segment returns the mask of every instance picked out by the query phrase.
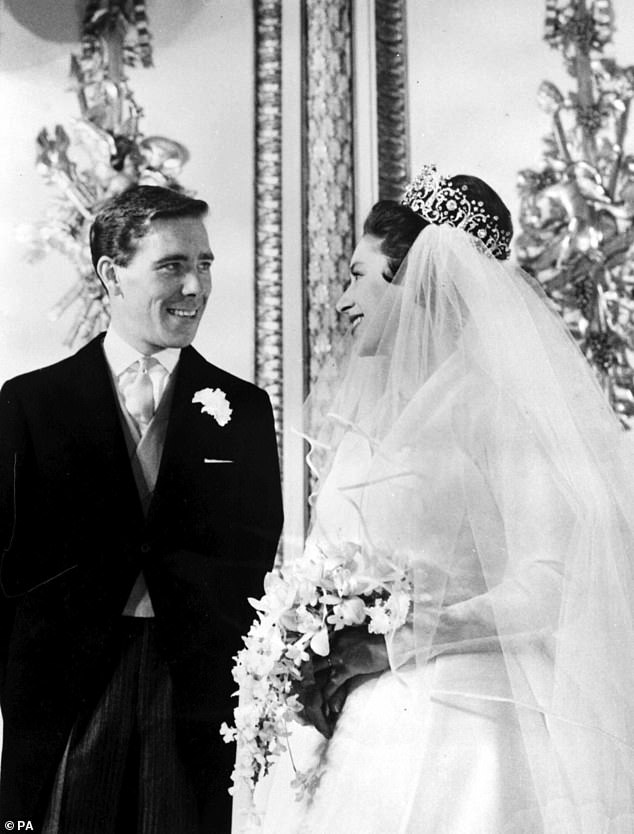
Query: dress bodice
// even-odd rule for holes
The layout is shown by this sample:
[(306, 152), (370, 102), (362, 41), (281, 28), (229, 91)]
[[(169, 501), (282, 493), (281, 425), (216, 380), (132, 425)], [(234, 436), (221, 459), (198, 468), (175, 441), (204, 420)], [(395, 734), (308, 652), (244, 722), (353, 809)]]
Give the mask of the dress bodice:
[[(336, 548), (348, 540), (360, 544), (370, 552), (374, 549), (401, 555), (410, 562), (426, 562), (444, 574), (447, 581), (443, 594), (445, 604), (461, 600), (486, 592), (488, 583), (500, 576), (484, 576), (468, 511), (469, 498), (464, 491), (474, 491), (480, 504), (487, 489), (471, 455), (478, 440), (459, 438), (456, 426), (463, 400), (465, 383), (471, 388), (482, 387), (481, 381), (463, 379), (458, 390), (451, 362), (405, 407), (388, 436), (378, 443), (359, 429), (351, 428), (339, 443), (331, 468), (318, 493), (314, 508), (314, 522), (306, 544), (322, 548)], [(489, 492), (490, 518), (495, 519), (494, 498)]]

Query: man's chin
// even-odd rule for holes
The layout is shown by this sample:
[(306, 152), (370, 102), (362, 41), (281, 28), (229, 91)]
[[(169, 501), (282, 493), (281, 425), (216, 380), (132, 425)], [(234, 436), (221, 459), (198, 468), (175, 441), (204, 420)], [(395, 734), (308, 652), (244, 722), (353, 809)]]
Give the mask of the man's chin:
[(176, 328), (165, 328), (161, 334), (161, 340), (165, 347), (182, 348), (189, 346), (194, 339), (197, 333), (200, 319), (191, 323), (183, 324)]
[(195, 336), (195, 331), (190, 334), (174, 335), (173, 334), (167, 335), (163, 334), (160, 338), (153, 340), (151, 353), (155, 353), (167, 349), (181, 349), (189, 346), (192, 342)]
[(174, 337), (170, 339), (165, 341), (165, 347), (174, 348), (184, 348), (189, 346), (193, 341), (197, 332), (195, 331), (190, 334)]

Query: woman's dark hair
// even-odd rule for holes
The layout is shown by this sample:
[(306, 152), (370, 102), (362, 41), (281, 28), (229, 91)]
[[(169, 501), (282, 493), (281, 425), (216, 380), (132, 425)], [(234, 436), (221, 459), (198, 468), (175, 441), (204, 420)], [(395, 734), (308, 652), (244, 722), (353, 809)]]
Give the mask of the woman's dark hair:
[(364, 223), (363, 234), (369, 235), (381, 241), (380, 251), (387, 256), (390, 275), (383, 276), (389, 281), (393, 278), (414, 241), (428, 222), (408, 207), (391, 200), (381, 200), (372, 207)]
[[(506, 239), (509, 244), (513, 234), (513, 225), (510, 211), (495, 190), (480, 178), (469, 175), (457, 175), (447, 179), (453, 188), (463, 190), (470, 202), (482, 201), (484, 210), (489, 216), (494, 224), (497, 231)], [(506, 259), (496, 254), (497, 259)]]
[[(392, 200), (381, 200), (374, 205), (366, 219), (363, 228), (363, 233), (374, 237), (381, 241), (380, 251), (387, 257), (390, 274), (385, 276), (388, 281), (393, 278), (414, 241), (429, 222), (408, 206)], [(510, 212), (498, 194), (486, 183), (477, 177), (469, 175), (457, 175), (444, 180), (449, 187), (464, 194), (470, 203), (482, 203), (482, 208), (501, 237), (509, 242), (513, 233), (513, 226)], [(504, 259), (507, 255), (498, 254), (496, 250), (494, 256), (499, 259)], [(450, 213), (446, 212), (449, 216), (443, 222), (452, 225)], [(477, 238), (476, 228), (467, 230)]]
[(121, 266), (127, 266), (135, 253), (139, 242), (148, 232), (152, 221), (161, 218), (188, 217), (203, 217), (209, 209), (207, 203), (177, 191), (158, 186), (134, 185), (104, 204), (94, 220), (90, 232), (90, 244), (92, 261), (95, 269), (100, 258), (105, 255), (111, 257), (113, 262)]

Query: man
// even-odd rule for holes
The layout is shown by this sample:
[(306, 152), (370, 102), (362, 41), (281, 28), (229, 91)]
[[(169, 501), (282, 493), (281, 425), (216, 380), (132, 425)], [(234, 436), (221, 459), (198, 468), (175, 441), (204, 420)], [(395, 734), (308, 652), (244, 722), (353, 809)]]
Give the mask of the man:
[(232, 750), (218, 734), (221, 722), (232, 718), (232, 661), (251, 618), (247, 597), (261, 595), (262, 576), (272, 563), (282, 523), (278, 462), (270, 403), (265, 392), (207, 363), (191, 346), (210, 294), (212, 254), (203, 222), (207, 204), (167, 189), (139, 185), (114, 198), (99, 214), (90, 233), (93, 264), (110, 297), (111, 328), (67, 360), (8, 381), (0, 394), (0, 545), (1, 551), (4, 740), (0, 784), (0, 822), (24, 820), (47, 834), (101, 834), (127, 832), (186, 834), (229, 831)]

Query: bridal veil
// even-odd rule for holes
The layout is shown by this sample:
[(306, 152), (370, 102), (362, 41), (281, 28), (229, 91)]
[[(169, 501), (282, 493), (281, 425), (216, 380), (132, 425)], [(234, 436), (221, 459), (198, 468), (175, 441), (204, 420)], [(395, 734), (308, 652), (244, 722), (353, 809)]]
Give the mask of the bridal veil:
[[(310, 458), (319, 490), (332, 479), (347, 513), (356, 517), (364, 548), (387, 554), (411, 571), (414, 591), (410, 626), (387, 639), (392, 669), (399, 675), (443, 655), (459, 655), (469, 662), (448, 665), (434, 680), (432, 695), (511, 704), (521, 735), (544, 834), (627, 834), (634, 829), (634, 448), (620, 427), (586, 363), (562, 323), (516, 267), (491, 258), (468, 233), (452, 227), (429, 225), (420, 233), (371, 320), (362, 323), (344, 371), (336, 375), (328, 369), (308, 400), (307, 431), (313, 441)], [(362, 467), (353, 474), (340, 462), (352, 437), (369, 449)], [(309, 543), (320, 535), (319, 500)], [(504, 662), (490, 667), (491, 655)]]

